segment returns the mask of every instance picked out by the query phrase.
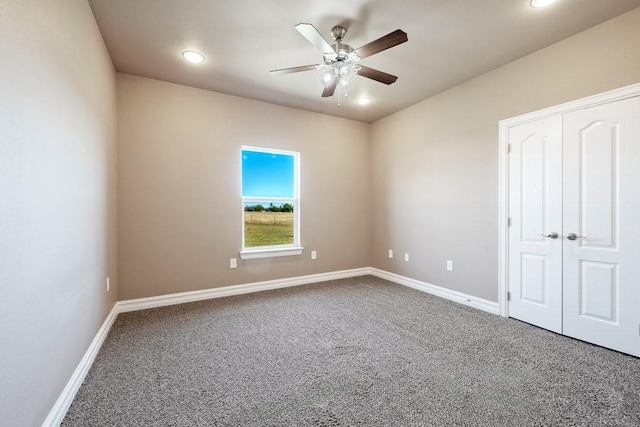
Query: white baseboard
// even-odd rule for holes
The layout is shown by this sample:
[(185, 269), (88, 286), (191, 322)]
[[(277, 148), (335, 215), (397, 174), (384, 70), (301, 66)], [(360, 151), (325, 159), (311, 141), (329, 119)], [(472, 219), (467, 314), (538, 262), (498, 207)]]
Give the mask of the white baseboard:
[(118, 302), (119, 312), (121, 313), (184, 303), (256, 292), (302, 285), (363, 275), (371, 273), (369, 268), (358, 268), (360, 269), (345, 270), (334, 272), (325, 273), (259, 282), (193, 291), (137, 299), (125, 300)]
[(406, 286), (491, 313), (500, 314), (498, 303), (482, 299), (396, 274), (373, 268), (362, 268), (325, 273), (237, 285), (144, 298), (119, 301), (116, 303), (99, 330), (42, 426), (47, 427), (55, 427), (60, 425), (78, 391), (118, 314), (121, 313), (203, 300), (296, 286), (365, 275), (370, 274), (395, 283)]
[(413, 279), (403, 276), (374, 268), (369, 268), (369, 274), (406, 286), (446, 299), (465, 305), (470, 306), (493, 314), (500, 315), (500, 308), (499, 303), (472, 296), (431, 284)]
[(93, 363), (117, 316), (118, 312), (118, 303), (116, 303), (104, 321), (72, 375), (55, 404), (54, 405), (42, 425), (44, 427), (56, 427), (60, 425)]
[(369, 274), (440, 297), (482, 310), (494, 314), (500, 314), (498, 303), (448, 289), (375, 268), (362, 268), (281, 279), (193, 291), (120, 301), (117, 304), (119, 313), (127, 312), (197, 301), (283, 288), (365, 275)]

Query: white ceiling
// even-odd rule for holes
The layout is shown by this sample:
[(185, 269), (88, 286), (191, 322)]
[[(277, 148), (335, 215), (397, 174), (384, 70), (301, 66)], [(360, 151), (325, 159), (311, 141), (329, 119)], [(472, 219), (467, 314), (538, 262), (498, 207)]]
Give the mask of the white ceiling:
[[(477, 76), (639, 6), (640, 0), (559, 0), (548, 9), (531, 9), (528, 0), (174, 0), (89, 0), (116, 69), (122, 72), (367, 122), (372, 122)], [(339, 23), (349, 29), (344, 42), (356, 48), (400, 28), (408, 33), (408, 42), (362, 60), (362, 64), (398, 76), (398, 81), (389, 86), (358, 76), (349, 95), (338, 108), (336, 97), (321, 98), (323, 86), (319, 79), (320, 70), (282, 75), (270, 74), (269, 70), (322, 63), (322, 54), (293, 28), (297, 23), (312, 23), (331, 44), (330, 29)], [(186, 63), (180, 55), (185, 50), (197, 50), (207, 58), (204, 63), (197, 65)], [(353, 101), (360, 95), (369, 96), (374, 101), (364, 108)]]

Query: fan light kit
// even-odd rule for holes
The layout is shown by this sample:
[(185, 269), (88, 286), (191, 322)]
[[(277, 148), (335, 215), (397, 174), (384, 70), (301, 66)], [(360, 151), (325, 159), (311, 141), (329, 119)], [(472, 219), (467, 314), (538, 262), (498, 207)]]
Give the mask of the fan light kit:
[(192, 63), (202, 63), (205, 59), (203, 55), (197, 52), (193, 51), (185, 51), (181, 54), (186, 60)]
[(557, 0), (531, 0), (530, 5), (531, 3), (531, 7), (536, 8), (540, 8), (548, 6), (555, 2)]
[(312, 24), (302, 23), (295, 26), (296, 30), (303, 36), (323, 54), (323, 64), (317, 64), (274, 70), (270, 73), (286, 74), (320, 69), (324, 69), (320, 76), (320, 80), (325, 86), (321, 97), (331, 97), (338, 89), (338, 106), (340, 106), (340, 96), (348, 96), (348, 91), (356, 74), (389, 85), (397, 81), (397, 76), (357, 64), (360, 60), (405, 42), (409, 39), (407, 34), (399, 29), (365, 45), (355, 50), (350, 46), (341, 42), (347, 31), (344, 27), (336, 26), (332, 28), (331, 34), (336, 42), (332, 47), (323, 37)]

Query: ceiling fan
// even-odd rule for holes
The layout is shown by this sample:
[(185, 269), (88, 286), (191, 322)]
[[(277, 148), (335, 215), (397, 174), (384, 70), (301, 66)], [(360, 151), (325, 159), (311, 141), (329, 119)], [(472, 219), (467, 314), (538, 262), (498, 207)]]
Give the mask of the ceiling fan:
[(340, 26), (334, 26), (330, 32), (336, 43), (332, 47), (312, 24), (300, 23), (294, 27), (313, 45), (323, 53), (323, 63), (275, 70), (270, 73), (285, 74), (326, 68), (327, 70), (322, 74), (321, 79), (325, 86), (321, 97), (332, 97), (338, 87), (339, 94), (341, 90), (346, 94), (352, 80), (356, 74), (389, 85), (395, 82), (398, 77), (381, 71), (358, 64), (360, 60), (408, 41), (407, 33), (399, 29), (394, 31), (355, 50), (350, 46), (342, 42), (347, 30)]

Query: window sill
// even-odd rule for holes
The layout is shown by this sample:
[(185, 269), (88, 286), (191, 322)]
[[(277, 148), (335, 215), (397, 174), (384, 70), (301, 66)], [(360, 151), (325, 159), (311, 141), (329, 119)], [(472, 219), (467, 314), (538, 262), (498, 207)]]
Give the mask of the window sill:
[(297, 256), (301, 255), (303, 251), (303, 247), (289, 247), (285, 248), (280, 248), (262, 249), (246, 251), (240, 251), (240, 257), (242, 260), (253, 259), (266, 258), (288, 256)]

